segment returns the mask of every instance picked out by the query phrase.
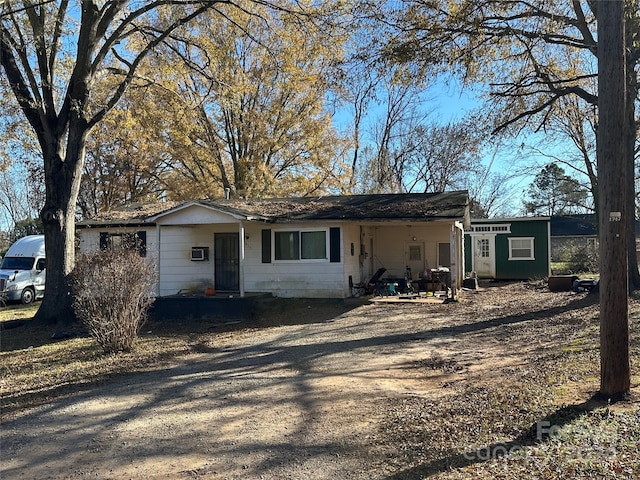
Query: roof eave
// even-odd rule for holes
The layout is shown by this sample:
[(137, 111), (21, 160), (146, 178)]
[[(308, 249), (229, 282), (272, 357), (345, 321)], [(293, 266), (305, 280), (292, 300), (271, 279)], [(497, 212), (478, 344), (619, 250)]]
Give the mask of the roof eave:
[(156, 222), (159, 219), (168, 215), (176, 213), (193, 206), (199, 206), (215, 212), (222, 213), (230, 216), (236, 220), (244, 221), (255, 219), (251, 216), (232, 211), (223, 207), (215, 206), (199, 201), (190, 201), (163, 212), (160, 213), (148, 218), (148, 221)]
[(140, 221), (131, 222), (121, 221), (111, 221), (105, 220), (103, 221), (77, 222), (76, 226), (77, 229), (84, 229), (104, 227), (121, 228), (133, 228), (152, 227), (156, 226), (156, 222), (149, 222), (144, 220)]

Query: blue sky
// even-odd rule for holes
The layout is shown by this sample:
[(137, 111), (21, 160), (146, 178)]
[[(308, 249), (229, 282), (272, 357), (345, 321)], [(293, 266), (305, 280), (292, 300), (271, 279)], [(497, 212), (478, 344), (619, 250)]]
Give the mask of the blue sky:
[[(483, 158), (483, 163), (491, 166), (492, 171), (499, 173), (513, 174), (513, 178), (507, 182), (508, 207), (500, 212), (500, 216), (523, 216), (522, 202), (526, 195), (526, 191), (537, 173), (548, 163), (552, 161), (552, 156), (556, 155), (561, 159), (566, 153), (567, 146), (560, 143), (556, 140), (555, 144), (549, 140), (545, 133), (520, 133), (517, 137), (507, 138), (501, 146), (487, 148)], [(468, 113), (481, 107), (483, 102), (482, 93), (478, 88), (463, 86), (453, 78), (450, 82), (439, 81), (430, 90), (432, 101), (429, 107), (434, 109), (434, 114), (444, 123), (461, 119)], [(565, 172), (570, 175), (575, 173), (568, 170), (565, 165)]]
[[(465, 86), (452, 77), (435, 82), (422, 96), (422, 108), (429, 113), (429, 119), (444, 124), (462, 120), (465, 115), (481, 106), (483, 102), (479, 89)], [(508, 139), (508, 143), (498, 147), (491, 145), (485, 151), (482, 160), (485, 165), (491, 166), (491, 172), (514, 174), (521, 169), (523, 164), (530, 164), (532, 172), (538, 171), (546, 160), (518, 147), (530, 140), (523, 137), (515, 139)], [(509, 180), (504, 197), (505, 206), (498, 214), (502, 216), (521, 216), (522, 197), (528, 186), (533, 180), (535, 174), (519, 175)], [(338, 129), (345, 130), (352, 121), (351, 113), (338, 113), (334, 118), (334, 123)], [(382, 114), (379, 109), (373, 106), (367, 115), (369, 124)], [(367, 127), (364, 125), (362, 135), (365, 142), (368, 134)]]

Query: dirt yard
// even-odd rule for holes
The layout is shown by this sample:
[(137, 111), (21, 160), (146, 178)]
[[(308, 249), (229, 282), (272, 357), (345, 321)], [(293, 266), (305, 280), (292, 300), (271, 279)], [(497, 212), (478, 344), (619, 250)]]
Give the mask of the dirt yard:
[[(516, 284), (465, 292), (459, 304), (353, 304), (353, 308), (328, 320), (317, 304), (299, 313), (300, 323), (265, 329), (245, 329), (219, 334), (201, 335), (192, 352), (142, 373), (116, 376), (99, 385), (91, 385), (43, 406), (16, 413), (2, 425), (0, 477), (4, 480), (17, 479), (364, 479), (414, 478), (407, 466), (401, 464), (398, 444), (394, 440), (399, 434), (390, 417), (398, 424), (398, 408), (410, 399), (434, 402), (463, 392), (466, 387), (504, 381), (506, 373), (531, 361), (538, 353), (557, 348), (559, 341), (570, 340), (576, 325), (585, 321), (585, 311), (597, 315), (597, 304), (568, 308), (573, 302), (586, 300), (569, 293), (550, 293), (546, 288)], [(568, 394), (588, 397), (589, 385), (578, 385)]]

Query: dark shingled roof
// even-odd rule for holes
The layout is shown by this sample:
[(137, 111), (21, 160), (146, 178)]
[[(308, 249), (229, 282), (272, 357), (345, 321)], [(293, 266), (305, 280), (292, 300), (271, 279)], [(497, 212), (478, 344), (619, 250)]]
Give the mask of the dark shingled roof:
[(225, 211), (245, 216), (255, 216), (268, 221), (276, 222), (310, 220), (357, 220), (430, 219), (460, 217), (465, 217), (468, 200), (466, 191), (425, 194), (394, 194), (356, 195), (267, 199), (237, 199), (202, 202)]
[(550, 222), (550, 234), (555, 237), (570, 236), (597, 236), (598, 232), (597, 221), (594, 214), (575, 214), (577, 215), (556, 216), (552, 216)]
[[(585, 236), (598, 236), (598, 221), (595, 214), (574, 214), (576, 215), (555, 216), (551, 217), (550, 224), (550, 234), (552, 237)], [(640, 221), (636, 219), (635, 226), (635, 235), (640, 237)]]
[(162, 202), (148, 203), (143, 204), (137, 203), (131, 204), (121, 208), (100, 213), (90, 218), (77, 223), (77, 227), (86, 227), (102, 225), (132, 226), (143, 225), (148, 222), (149, 218), (174, 208), (185, 202), (167, 201)]
[[(210, 207), (231, 214), (253, 220), (278, 223), (295, 221), (346, 220), (372, 221), (379, 220), (431, 220), (456, 218), (464, 220), (468, 218), (468, 191), (455, 191), (451, 192), (416, 194), (382, 194), (258, 199), (225, 199), (185, 202), (172, 207), (165, 203), (165, 208), (156, 208), (157, 212), (143, 216), (141, 210), (134, 210), (104, 213), (98, 217), (79, 223), (80, 226), (138, 223), (144, 218), (148, 221), (155, 219), (179, 207), (192, 203)], [(148, 208), (146, 212), (152, 212), (153, 208)]]

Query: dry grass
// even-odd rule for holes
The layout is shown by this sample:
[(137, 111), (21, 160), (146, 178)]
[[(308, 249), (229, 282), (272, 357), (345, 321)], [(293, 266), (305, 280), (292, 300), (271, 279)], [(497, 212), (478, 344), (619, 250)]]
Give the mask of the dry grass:
[[(551, 339), (549, 348), (538, 348), (524, 354), (522, 364), (498, 370), (494, 377), (475, 379), (456, 389), (441, 385), (444, 396), (434, 400), (420, 397), (409, 397), (386, 402), (378, 407), (387, 414), (375, 443), (380, 448), (393, 448), (393, 453), (382, 461), (396, 472), (390, 479), (546, 479), (631, 479), (640, 478), (640, 455), (637, 446), (640, 441), (640, 380), (636, 368), (640, 353), (640, 301), (636, 298), (630, 300), (632, 391), (627, 400), (613, 404), (595, 397), (599, 381), (598, 314), (597, 304), (582, 306), (565, 313), (538, 320), (534, 328), (526, 323), (510, 327), (509, 341), (516, 345), (539, 338), (541, 332), (547, 332)], [(451, 371), (452, 365), (434, 358), (425, 367)], [(572, 324), (570, 329), (557, 328)]]
[[(27, 306), (12, 304), (0, 308), (0, 333), (0, 387), (2, 416), (10, 415), (19, 410), (46, 403), (57, 396), (66, 395), (86, 386), (106, 381), (112, 375), (140, 372), (150, 368), (156, 368), (180, 355), (201, 350), (202, 346), (219, 344), (232, 335), (234, 330), (250, 328), (265, 328), (296, 323), (303, 319), (307, 322), (322, 321), (354, 307), (351, 303), (325, 301), (322, 309), (313, 308), (314, 313), (321, 311), (321, 318), (310, 315), (309, 304), (319, 304), (320, 301), (308, 301), (271, 299), (262, 306), (261, 314), (247, 322), (237, 322), (221, 323), (221, 319), (172, 321), (146, 321), (131, 351), (108, 355), (85, 330), (83, 325), (71, 326), (61, 333), (55, 326), (34, 325), (30, 320), (37, 311), (40, 303)], [(52, 339), (52, 333), (68, 334), (68, 338)]]
[[(455, 388), (443, 383), (440, 399), (412, 396), (390, 399), (376, 406), (384, 419), (370, 445), (383, 453), (374, 469), (393, 473), (387, 479), (481, 479), (640, 478), (640, 455), (636, 446), (640, 443), (639, 378), (637, 374), (632, 379), (632, 393), (628, 401), (610, 405), (589, 398), (597, 388), (599, 375), (598, 330), (598, 307), (592, 302), (583, 302), (570, 309), (549, 310), (549, 315), (527, 321), (502, 324), (503, 340), (519, 345), (538, 344), (522, 350), (522, 362), (499, 370), (485, 378), (472, 378)], [(111, 375), (145, 370), (189, 351), (198, 351), (201, 345), (220, 344), (235, 334), (229, 328), (212, 322), (147, 323), (133, 352), (107, 356), (91, 338), (74, 338), (52, 342), (49, 331), (32, 327), (26, 320), (23, 326), (2, 331), (0, 365), (3, 415), (8, 415), (98, 382), (106, 381)], [(480, 322), (488, 314), (526, 316), (540, 308), (535, 295), (527, 298), (519, 288), (512, 301), (487, 305), (486, 312), (474, 311)], [(253, 324), (261, 328), (288, 323), (292, 317), (301, 318), (306, 308), (304, 303), (275, 302), (270, 311)], [(640, 350), (640, 301), (634, 297), (630, 302), (632, 370), (636, 374)], [(460, 369), (454, 359), (432, 356), (409, 367), (452, 374)], [(0, 309), (3, 320), (25, 319), (26, 308), (15, 306)], [(323, 315), (339, 314), (340, 306), (336, 305), (324, 310)], [(539, 341), (543, 333), (551, 339), (548, 344)]]
[(84, 336), (59, 340), (51, 340), (52, 328), (35, 326), (27, 324), (23, 326), (1, 331), (0, 376), (0, 389), (2, 393), (2, 407), (3, 415), (25, 408), (45, 403), (55, 397), (76, 391), (84, 385), (88, 385), (104, 381), (114, 374), (139, 371), (189, 350), (193, 335), (185, 333), (173, 335), (167, 335), (142, 332), (138, 342), (132, 352), (110, 355), (104, 353), (102, 348), (91, 338)]
[(0, 306), (0, 322), (12, 321), (17, 320), (24, 319), (28, 319), (34, 316), (38, 309), (41, 302), (35, 302), (28, 305), (16, 304), (4, 305)]

